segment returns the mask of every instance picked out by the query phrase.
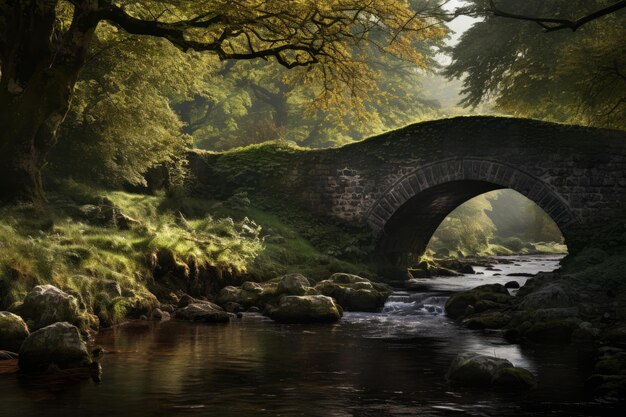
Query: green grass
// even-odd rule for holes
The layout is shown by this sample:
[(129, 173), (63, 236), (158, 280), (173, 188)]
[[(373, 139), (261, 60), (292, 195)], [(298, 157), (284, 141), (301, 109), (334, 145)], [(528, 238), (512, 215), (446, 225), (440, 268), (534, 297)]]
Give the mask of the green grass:
[[(0, 309), (6, 309), (22, 300), (34, 285), (50, 283), (78, 297), (89, 311), (112, 323), (119, 321), (138, 303), (148, 309), (156, 306), (156, 299), (148, 289), (150, 274), (150, 254), (162, 248), (170, 249), (179, 261), (186, 262), (193, 258), (200, 264), (211, 265), (256, 280), (269, 280), (285, 273), (300, 272), (315, 280), (324, 279), (336, 271), (369, 274), (366, 266), (339, 260), (334, 254), (338, 241), (349, 243), (352, 236), (337, 226), (319, 221), (309, 224), (310, 219), (295, 214), (288, 216), (273, 214), (243, 202), (202, 200), (183, 196), (152, 196), (99, 189), (64, 180), (49, 191), (49, 202), (45, 214), (35, 214), (29, 207), (12, 205), (0, 207)], [(87, 209), (97, 205), (117, 208), (126, 216), (136, 221), (129, 230), (123, 230), (84, 214)], [(113, 281), (120, 285), (122, 296), (113, 294), (107, 289)]]

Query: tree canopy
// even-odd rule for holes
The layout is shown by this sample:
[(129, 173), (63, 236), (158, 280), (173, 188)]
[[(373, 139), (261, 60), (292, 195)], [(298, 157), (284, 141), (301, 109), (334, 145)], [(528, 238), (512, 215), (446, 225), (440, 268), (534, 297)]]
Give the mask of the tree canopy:
[[(76, 87), (72, 107), (60, 132), (59, 141), (50, 158), (52, 167), (56, 172), (81, 178), (85, 177), (111, 185), (144, 183), (143, 174), (153, 166), (178, 160), (189, 145), (214, 150), (222, 150), (269, 140), (286, 140), (308, 147), (336, 146), (415, 121), (417, 117), (436, 108), (436, 103), (418, 90), (422, 74), (437, 66), (433, 58), (442, 42), (445, 31), (441, 28), (425, 37), (414, 39), (412, 47), (422, 55), (419, 65), (396, 55), (380, 53), (378, 42), (384, 42), (384, 32), (371, 33), (377, 42), (350, 45), (364, 63), (368, 77), (357, 91), (338, 84), (326, 91), (323, 78), (311, 76), (311, 67), (286, 68), (268, 60), (221, 60), (214, 54), (192, 51), (183, 52), (165, 39), (130, 34), (104, 22), (97, 29)], [(435, 2), (419, 0), (411, 2), (413, 8), (436, 10)]]
[(41, 0), (6, 0), (0, 6), (0, 120), (5, 127), (0, 138), (0, 150), (3, 157), (0, 190), (5, 198), (44, 201), (41, 171), (57, 141), (57, 131), (68, 113), (76, 84), (96, 39), (99, 25), (107, 21), (113, 29), (130, 34), (164, 39), (181, 51), (207, 52), (220, 60), (241, 60), (264, 59), (273, 61), (289, 69), (297, 69), (302, 83), (316, 83), (313, 93), (319, 102), (334, 108), (340, 97), (361, 97), (372, 92), (372, 70), (366, 64), (362, 53), (364, 46), (419, 67), (426, 67), (426, 60), (415, 42), (444, 35), (445, 29), (429, 16), (432, 5), (426, 1), (419, 10), (407, 0), (373, 0), (366, 2), (358, 0), (220, 0), (209, 2), (153, 0), (144, 2), (100, 0), (45, 1)]
[[(514, 115), (603, 127), (626, 128), (626, 58), (623, 41), (626, 37), (626, 12), (622, 10), (588, 22), (574, 33), (567, 31), (541, 33), (535, 21), (522, 21), (489, 14), (464, 33), (459, 43), (451, 49), (452, 63), (444, 70), (447, 77), (463, 79), (463, 105), (473, 107), (484, 101), (493, 101), (497, 110)], [(525, 16), (551, 16), (562, 18), (587, 14), (609, 4), (604, 0), (582, 1), (568, 1), (562, 0), (547, 2), (536, 0), (523, 1), (501, 0), (496, 3), (501, 10)], [(488, 7), (487, 1), (473, 0), (472, 5), (476, 7)]]

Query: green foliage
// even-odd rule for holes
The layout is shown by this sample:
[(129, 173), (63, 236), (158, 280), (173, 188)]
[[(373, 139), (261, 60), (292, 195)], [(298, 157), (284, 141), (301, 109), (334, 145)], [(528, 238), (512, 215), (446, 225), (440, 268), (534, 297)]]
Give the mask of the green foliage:
[(190, 138), (181, 132), (183, 124), (170, 106), (171, 97), (185, 97), (192, 93), (202, 72), (197, 70), (207, 64), (196, 54), (183, 54), (164, 40), (134, 37), (118, 32), (113, 26), (101, 25), (96, 33), (97, 41), (93, 43), (87, 63), (75, 88), (72, 107), (62, 128), (59, 146), (55, 148), (51, 157), (53, 169), (63, 174), (93, 180), (113, 186), (128, 183), (142, 186), (145, 182), (143, 174), (150, 168), (160, 163), (172, 163), (178, 159), (190, 142)]
[[(626, 36), (626, 13), (614, 13), (586, 24), (575, 32), (563, 31), (544, 33), (536, 23), (498, 17), (491, 15), (480, 21), (463, 34), (460, 41), (452, 50), (452, 64), (444, 71), (447, 76), (463, 79), (463, 105), (476, 106), (482, 101), (493, 101), (497, 110), (514, 115), (571, 123), (624, 129), (626, 118), (626, 56), (623, 50), (623, 40)], [(606, 0), (582, 1), (561, 0), (547, 2), (539, 0), (520, 1), (504, 0), (497, 3), (499, 9), (527, 16), (577, 18), (608, 5)], [(473, 0), (468, 2), (479, 7), (489, 6), (486, 0)]]
[[(419, 80), (428, 69), (435, 67), (434, 55), (447, 30), (441, 25), (422, 25), (428, 18), (415, 14), (389, 41), (387, 32), (408, 9), (408, 4), (389, 6), (381, 3), (372, 10), (360, 12), (385, 16), (388, 26), (369, 25), (361, 40), (349, 37), (338, 41), (333, 54), (323, 57), (319, 65), (286, 69), (271, 61), (221, 61), (212, 54), (190, 52), (184, 53), (164, 39), (130, 35), (107, 23), (99, 25), (84, 68), (74, 90), (72, 107), (60, 133), (59, 144), (51, 157), (53, 170), (61, 174), (115, 186), (123, 184), (145, 185), (144, 174), (149, 168), (162, 163), (176, 164), (185, 147), (193, 144), (204, 149), (223, 150), (271, 140), (283, 140), (315, 147), (340, 145), (414, 121), (437, 110), (436, 102), (426, 98), (419, 88)], [(265, 7), (283, 12), (283, 3), (265, 4), (246, 4), (241, 10), (229, 12), (231, 4), (223, 5), (220, 11), (238, 15), (255, 14)], [(201, 6), (190, 4), (173, 4), (163, 10), (162, 16), (196, 14)], [(429, 0), (418, 0), (409, 5), (416, 10), (435, 12), (438, 6)], [(128, 12), (147, 18), (147, 9), (131, 4)], [(66, 28), (72, 13), (65, 12), (58, 24)], [(330, 3), (316, 7), (328, 8), (328, 13), (342, 14)], [(313, 7), (306, 2), (295, 2), (292, 7)], [(236, 49), (242, 46), (237, 39), (231, 46)], [(270, 23), (279, 26), (288, 22), (281, 20)], [(72, 7), (62, 1), (64, 10)], [(377, 42), (389, 42), (384, 48)], [(348, 9), (353, 6), (347, 3), (342, 6)], [(154, 4), (154, 11), (163, 6)]]
[(429, 243), (429, 254), (457, 254), (461, 256), (482, 255), (502, 255), (532, 253), (561, 253), (566, 251), (561, 232), (551, 218), (537, 205), (522, 195), (512, 190), (502, 190), (484, 194), (468, 201), (450, 213), (435, 232)]
[[(402, 61), (374, 50), (367, 50), (363, 59), (371, 72), (375, 92), (357, 97), (343, 96), (330, 106), (319, 93), (323, 79), (308, 79), (308, 69), (287, 69), (260, 61), (222, 64), (223, 70), (216, 71), (215, 78), (221, 79), (221, 85), (228, 85), (231, 89), (228, 95), (216, 91), (214, 96), (196, 97), (191, 101), (179, 104), (175, 107), (183, 119), (187, 121), (187, 132), (193, 136), (195, 145), (201, 149), (222, 150), (265, 141), (283, 140), (314, 148), (343, 145), (383, 131), (399, 127), (437, 113), (439, 105), (421, 88), (421, 82), (427, 71), (408, 65)], [(442, 39), (426, 39), (415, 47), (422, 51), (430, 69), (436, 67), (433, 59), (435, 48)], [(214, 99), (220, 94), (224, 97), (220, 100)]]

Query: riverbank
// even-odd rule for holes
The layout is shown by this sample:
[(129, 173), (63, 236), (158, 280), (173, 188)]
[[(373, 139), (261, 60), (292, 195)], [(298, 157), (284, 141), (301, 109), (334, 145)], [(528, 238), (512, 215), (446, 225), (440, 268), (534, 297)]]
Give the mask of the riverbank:
[(247, 281), (262, 281), (296, 271), (316, 281), (324, 279), (336, 272), (351, 272), (366, 276), (372, 275), (367, 266), (358, 262), (354, 241), (357, 237), (335, 224), (312, 219), (308, 227), (301, 226), (309, 221), (304, 215), (285, 218), (253, 206), (245, 195), (240, 194), (226, 201), (197, 199), (176, 194), (155, 196), (102, 190), (65, 180), (51, 187), (46, 213), (36, 213), (28, 206), (3, 206), (0, 212), (0, 310), (16, 309), (31, 289), (38, 285), (52, 284), (77, 299), (81, 308), (95, 317), (94, 327), (107, 327), (131, 318), (147, 315), (164, 299), (173, 295), (179, 298), (186, 294), (208, 298), (216, 295), (222, 287)]

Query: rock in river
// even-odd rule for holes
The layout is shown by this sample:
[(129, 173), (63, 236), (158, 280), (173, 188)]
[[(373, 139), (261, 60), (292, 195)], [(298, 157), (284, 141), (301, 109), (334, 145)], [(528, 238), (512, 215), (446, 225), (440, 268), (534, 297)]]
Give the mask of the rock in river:
[(179, 308), (175, 313), (175, 318), (185, 320), (196, 322), (213, 323), (224, 323), (230, 320), (230, 315), (220, 307), (210, 302), (197, 300), (197, 302), (189, 304), (182, 308)]
[(476, 307), (479, 302), (485, 303), (490, 301), (490, 310), (499, 305), (503, 307), (511, 302), (514, 298), (510, 296), (507, 289), (502, 284), (487, 284), (475, 288), (471, 290), (457, 293), (451, 296), (446, 303), (445, 308), (446, 314), (453, 319), (457, 319), (462, 318), (467, 315), (476, 312)]
[(515, 390), (528, 389), (535, 386), (535, 378), (533, 374), (522, 368), (514, 367), (512, 363), (505, 359), (489, 356), (471, 353), (464, 353), (457, 356), (450, 366), (446, 377), (451, 384), (459, 385), (482, 386), (492, 386), (501, 389), (510, 389)]
[(283, 323), (323, 323), (336, 322), (341, 318), (342, 314), (341, 308), (336, 304), (333, 298), (321, 295), (314, 295), (310, 296), (285, 296), (281, 298), (279, 306), (268, 313), (272, 320)]
[(387, 287), (381, 284), (374, 283), (365, 278), (354, 275), (343, 273), (337, 273), (332, 275), (329, 279), (322, 281), (316, 285), (315, 289), (324, 295), (334, 298), (341, 307), (348, 311), (355, 311), (376, 312), (382, 308), (391, 292)]
[(0, 314), (0, 350), (4, 349), (15, 352), (18, 351), (23, 341), (28, 337), (29, 333), (28, 327), (21, 317), (9, 312), (2, 311)]
[(78, 328), (66, 322), (58, 322), (40, 329), (32, 333), (23, 343), (19, 352), (19, 366), (22, 371), (31, 372), (39, 372), (46, 371), (50, 365), (54, 365), (61, 369), (84, 367), (91, 365), (91, 360), (85, 344), (80, 335)]
[(305, 295), (305, 294), (310, 286), (310, 282), (307, 278), (300, 274), (294, 273), (296, 274), (289, 274), (281, 277), (278, 283), (278, 292), (283, 294), (294, 295)]
[(79, 302), (77, 298), (66, 293), (53, 285), (40, 285), (33, 288), (26, 297), (22, 305), (18, 307), (18, 313), (28, 322), (31, 329), (38, 329), (57, 322), (68, 322), (77, 326), (82, 330), (86, 330), (89, 324), (89, 320), (85, 312), (80, 309)]

